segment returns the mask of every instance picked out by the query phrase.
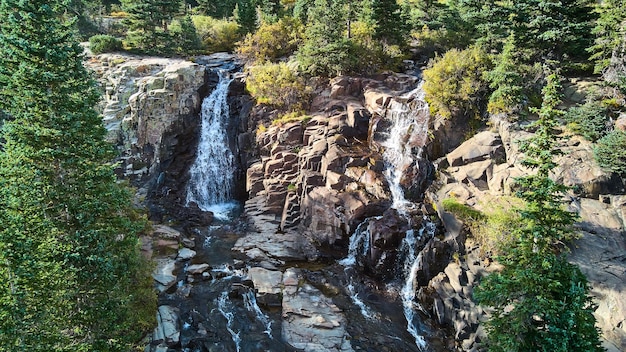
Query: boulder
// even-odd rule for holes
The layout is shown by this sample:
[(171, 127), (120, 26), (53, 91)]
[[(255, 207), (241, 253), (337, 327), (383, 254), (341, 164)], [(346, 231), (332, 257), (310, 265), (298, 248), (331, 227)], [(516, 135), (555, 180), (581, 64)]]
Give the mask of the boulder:
[(275, 307), (277, 306), (281, 306), (282, 298), (282, 289), (283, 275), (281, 271), (269, 270), (259, 267), (253, 267), (248, 270), (248, 276), (254, 284), (257, 300), (262, 305)]
[(179, 260), (183, 261), (192, 259), (196, 255), (196, 251), (192, 250), (188, 248), (183, 248), (181, 249), (180, 249), (177, 256), (177, 260)]
[(190, 274), (201, 274), (208, 270), (210, 268), (209, 264), (203, 263), (201, 264), (196, 264), (190, 265), (186, 268), (186, 272)]
[(178, 309), (171, 306), (163, 305), (158, 307), (157, 318), (157, 326), (153, 334), (152, 343), (173, 347), (179, 344), (180, 340), (179, 313)]
[(156, 260), (156, 266), (152, 274), (152, 276), (155, 281), (158, 291), (161, 292), (165, 291), (176, 283), (177, 278), (174, 274), (176, 263), (174, 260), (162, 258)]
[(458, 166), (480, 161), (493, 160), (496, 164), (505, 160), (505, 151), (499, 134), (489, 131), (485, 131), (477, 134), (462, 144), (457, 148), (446, 156), (449, 166)]
[(288, 269), (285, 273), (283, 279), (282, 320), (282, 336), (286, 343), (298, 349), (309, 351), (347, 352), (353, 350), (350, 343), (350, 337), (346, 330), (346, 319), (339, 308), (327, 297), (308, 283), (302, 283), (302, 276), (297, 269)]
[(583, 197), (597, 199), (600, 194), (618, 193), (623, 191), (624, 186), (620, 178), (605, 171), (599, 166), (595, 160), (591, 143), (575, 136), (568, 144), (562, 148), (563, 154), (555, 159), (558, 166), (553, 171), (552, 178), (556, 181), (572, 187), (576, 193)]

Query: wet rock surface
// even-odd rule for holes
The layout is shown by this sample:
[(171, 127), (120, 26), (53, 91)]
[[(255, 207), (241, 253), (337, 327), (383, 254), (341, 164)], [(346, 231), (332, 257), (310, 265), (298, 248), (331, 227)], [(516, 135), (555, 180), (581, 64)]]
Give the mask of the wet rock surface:
[[(269, 123), (278, 113), (261, 105), (253, 108), (240, 76), (230, 85), (229, 98), (231, 116), (229, 148), (237, 151), (239, 170), (235, 197), (243, 202), (243, 214), (223, 223), (185, 200), (186, 173), (196, 154), (199, 102), (218, 83), (212, 69), (237, 67), (232, 56), (222, 54), (191, 61), (106, 55), (92, 58), (90, 64), (106, 87), (103, 115), (112, 140), (117, 141), (123, 162), (120, 173), (140, 187), (137, 203), (149, 206), (151, 219), (158, 223), (151, 237), (142, 238), (144, 253), (158, 259), (153, 275), (159, 294), (157, 321), (149, 351), (417, 351), (416, 336), (408, 332), (401, 296), (407, 285), (398, 275), (410, 263), (413, 288), (417, 296), (408, 303), (414, 307), (419, 334), (425, 335), (431, 351), (479, 351), (485, 335), (480, 323), (487, 313), (472, 301), (473, 286), (498, 265), (481, 257), (480, 249), (467, 242), (463, 224), (433, 205), (453, 193), (462, 203), (475, 206), (484, 194), (513, 194), (514, 178), (525, 174), (516, 141), (530, 136), (516, 124), (496, 120), (492, 131), (483, 132), (462, 143), (464, 120), (444, 121), (423, 119), (424, 128), (401, 141), (418, 157), (423, 147), (439, 168), (439, 192), (432, 191), (423, 199), (434, 173), (428, 159), (417, 157), (401, 165), (397, 184), (412, 205), (407, 215), (388, 210), (394, 205), (394, 190), (389, 185), (389, 145), (385, 144), (398, 109), (419, 109), (418, 77), (394, 74), (370, 78), (340, 77), (318, 87), (307, 119), (279, 125)], [(609, 351), (626, 350), (624, 323), (624, 241), (625, 197), (608, 194), (624, 192), (622, 180), (602, 171), (592, 161), (589, 144), (573, 139), (562, 145), (566, 151), (553, 177), (577, 189), (571, 206), (580, 212), (583, 237), (572, 245), (571, 260), (580, 265), (589, 278), (598, 304), (596, 314)], [(404, 263), (407, 254), (402, 245), (410, 231), (417, 231), (429, 217), (441, 220), (432, 236), (415, 240), (416, 261)], [(340, 264), (359, 225), (367, 230), (354, 265)]]

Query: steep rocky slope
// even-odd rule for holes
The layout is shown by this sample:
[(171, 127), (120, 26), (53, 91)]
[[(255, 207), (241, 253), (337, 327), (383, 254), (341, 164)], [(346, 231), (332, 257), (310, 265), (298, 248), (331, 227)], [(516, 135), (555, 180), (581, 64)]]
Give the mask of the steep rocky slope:
[[(358, 275), (370, 297), (389, 295), (375, 288), (397, 276), (399, 248), (408, 231), (435, 217), (443, 225), (416, 246), (422, 254), (413, 272), (424, 317), (432, 317), (433, 350), (478, 350), (484, 334), (479, 324), (485, 312), (471, 301), (472, 286), (497, 266), (482, 257), (479, 249), (467, 241), (463, 224), (436, 204), (450, 195), (469, 205), (477, 206), (481, 197), (510, 194), (512, 178), (525, 174), (515, 141), (527, 135), (518, 125), (501, 122), (461, 144), (467, 126), (461, 121), (428, 121), (427, 114), (421, 116), (423, 125), (432, 129), (408, 132), (404, 145), (417, 155), (423, 146), (439, 171), (435, 185), (428, 187), (434, 175), (429, 158), (416, 158), (402, 167), (401, 187), (412, 206), (408, 218), (392, 208), (394, 199), (385, 172), (388, 166), (383, 155), (393, 115), (400, 109), (424, 110), (417, 93), (418, 77), (390, 74), (372, 78), (341, 77), (319, 86), (307, 119), (274, 126), (268, 121), (275, 113), (266, 107), (255, 107), (243, 89), (242, 76), (232, 83), (229, 95), (232, 135), (229, 147), (239, 155), (238, 198), (245, 202), (241, 235), (232, 239), (232, 248), (249, 267), (243, 284), (254, 288), (259, 303), (267, 309), (279, 308), (283, 339), (288, 345), (307, 350), (321, 349), (341, 351), (358, 347), (409, 350), (416, 348), (353, 325), (350, 304), (337, 293), (346, 291), (346, 283), (338, 278), (341, 266), (323, 273), (312, 268), (337, 266), (336, 260), (345, 257), (351, 236), (363, 222), (371, 245), (359, 263)], [(212, 223), (212, 214), (184, 206), (187, 171), (195, 155), (201, 101), (218, 81), (211, 69), (236, 67), (231, 57), (221, 55), (190, 61), (102, 54), (89, 60), (104, 86), (103, 116), (111, 138), (120, 149), (120, 173), (139, 187), (138, 201), (150, 207), (151, 219), (177, 228), (159, 225), (144, 247), (161, 258), (155, 277), (164, 298), (159, 309), (160, 325), (152, 340), (154, 351), (161, 347), (176, 350), (213, 337), (206, 325), (192, 324), (196, 335), (183, 331), (186, 304), (172, 298), (193, 301), (195, 284), (223, 276), (203, 251), (203, 242), (198, 230)], [(591, 281), (598, 302), (597, 317), (611, 351), (626, 350), (623, 295), (625, 278), (624, 202), (623, 185), (618, 178), (599, 169), (586, 142), (573, 137), (563, 144), (566, 152), (554, 177), (579, 190), (570, 205), (581, 212), (583, 237), (572, 244), (571, 260), (580, 265)], [(240, 297), (246, 290), (238, 283), (230, 288), (232, 295)], [(264, 347), (287, 351), (289, 347), (275, 344)], [(303, 307), (318, 307), (305, 313)], [(237, 224), (228, 234), (237, 232)]]

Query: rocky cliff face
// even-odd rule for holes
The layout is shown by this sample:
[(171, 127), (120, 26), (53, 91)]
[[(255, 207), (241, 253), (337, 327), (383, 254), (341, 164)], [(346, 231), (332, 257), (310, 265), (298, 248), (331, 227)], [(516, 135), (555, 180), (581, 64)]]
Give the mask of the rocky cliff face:
[(122, 162), (121, 173), (125, 178), (140, 181), (156, 174), (163, 163), (170, 161), (173, 156), (176, 144), (187, 143), (194, 138), (193, 133), (201, 102), (201, 96), (207, 89), (207, 73), (205, 67), (185, 60), (158, 58), (145, 58), (108, 54), (104, 54), (88, 59), (88, 65), (96, 72), (104, 90), (104, 98), (101, 104), (104, 123), (109, 133), (108, 138), (117, 144)]
[[(624, 208), (624, 184), (620, 178), (604, 171), (595, 163), (590, 143), (577, 136), (565, 138), (560, 147), (564, 153), (557, 160), (558, 165), (552, 176), (556, 180), (572, 187), (575, 193), (569, 196), (570, 209), (578, 213), (581, 218), (577, 226), (582, 238), (568, 244), (571, 250), (569, 260), (580, 266), (587, 277), (592, 288), (591, 293), (597, 302), (596, 317), (606, 348), (613, 352), (626, 350), (626, 330), (623, 329), (626, 311), (619, 298), (624, 294), (626, 278), (625, 254), (626, 238)], [(530, 136), (519, 125), (501, 121), (495, 124), (495, 131), (482, 131), (436, 162), (440, 172), (439, 184), (429, 196), (433, 201), (438, 202), (446, 198), (454, 198), (467, 205), (479, 208), (486, 205), (481, 200), (512, 194), (514, 187), (514, 179), (531, 172), (519, 164), (523, 156), (517, 149), (517, 141)], [(451, 263), (423, 289), (423, 299), (440, 322), (454, 327), (456, 339), (460, 340), (463, 350), (469, 350), (485, 336), (479, 322), (486, 316), (484, 310), (473, 303), (471, 293), (481, 277), (498, 268), (480, 254), (480, 248), (472, 245), (459, 252), (458, 260)], [(442, 211), (440, 205), (439, 212), (450, 234), (463, 227), (452, 215)]]
[[(269, 123), (275, 113), (266, 107), (253, 107), (240, 76), (230, 86), (231, 126), (230, 149), (236, 152), (241, 171), (237, 198), (244, 201), (245, 232), (231, 242), (234, 250), (250, 266), (243, 286), (254, 288), (261, 305), (280, 308), (284, 341), (294, 347), (347, 351), (357, 346), (409, 350), (416, 348), (378, 335), (376, 342), (354, 336), (372, 334), (371, 327), (354, 327), (337, 293), (346, 290), (337, 273), (295, 268), (289, 263), (334, 263), (345, 255), (350, 237), (361, 223), (366, 228), (370, 247), (358, 262), (361, 280), (372, 297), (388, 295), (375, 288), (382, 282), (390, 282), (398, 273), (399, 248), (407, 230), (421, 225), (424, 215), (440, 219), (442, 225), (432, 237), (422, 238), (416, 246), (421, 253), (414, 274), (418, 300), (434, 321), (433, 330), (450, 331), (451, 337), (434, 350), (480, 350), (481, 339), (485, 336), (480, 324), (486, 313), (472, 302), (473, 286), (497, 266), (480, 256), (480, 249), (467, 242), (463, 224), (434, 204), (451, 195), (468, 205), (475, 206), (481, 197), (511, 194), (514, 178), (529, 172), (520, 166), (516, 141), (528, 135), (514, 123), (496, 122), (492, 131), (482, 132), (463, 143), (464, 121), (423, 121), (432, 130), (413, 133), (401, 143), (415, 152), (425, 149), (439, 171), (437, 183), (426, 192), (434, 173), (428, 158), (418, 158), (401, 166), (400, 186), (407, 198), (416, 204), (407, 217), (391, 207), (394, 199), (385, 174), (388, 165), (383, 154), (393, 114), (399, 106), (410, 107), (420, 100), (410, 93), (419, 84), (415, 76), (392, 74), (371, 78), (341, 77), (319, 85), (308, 118), (280, 125)], [(120, 149), (120, 174), (138, 185), (155, 221), (180, 220), (180, 232), (160, 225), (144, 247), (163, 257), (154, 276), (165, 298), (158, 312), (160, 321), (152, 343), (173, 347), (192, 346), (198, 337), (181, 330), (188, 303), (175, 303), (174, 298), (187, 299), (195, 293), (209, 294), (191, 284), (215, 279), (223, 275), (207, 257), (199, 230), (212, 223), (212, 215), (184, 205), (187, 171), (195, 156), (201, 99), (218, 83), (210, 68), (233, 68), (232, 56), (201, 57), (196, 63), (176, 59), (144, 58), (115, 55), (101, 55), (90, 59), (88, 64), (98, 73), (106, 94), (101, 107), (110, 138)], [(571, 260), (579, 264), (589, 278), (598, 301), (597, 317), (610, 351), (626, 350), (626, 312), (622, 298), (626, 281), (624, 225), (626, 219), (624, 195), (622, 181), (594, 164), (589, 144), (572, 137), (563, 146), (565, 152), (553, 177), (579, 190), (570, 205), (580, 212), (583, 237), (572, 245)], [(208, 339), (206, 323), (193, 325), (201, 339)], [(230, 285), (230, 295), (242, 297), (240, 282)], [(316, 304), (317, 309), (304, 314), (302, 307)], [(179, 289), (175, 283), (182, 279), (185, 284)]]

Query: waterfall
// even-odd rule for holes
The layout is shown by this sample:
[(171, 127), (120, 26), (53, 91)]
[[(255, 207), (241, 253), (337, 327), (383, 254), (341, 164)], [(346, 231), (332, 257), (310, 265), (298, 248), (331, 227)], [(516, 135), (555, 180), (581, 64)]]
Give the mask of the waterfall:
[(204, 211), (211, 211), (217, 219), (226, 220), (229, 214), (238, 204), (232, 200), (231, 191), (234, 185), (234, 179), (236, 172), (235, 158), (229, 147), (227, 131), (228, 121), (230, 113), (227, 98), (229, 86), (232, 81), (227, 70), (218, 70), (219, 81), (213, 92), (203, 100), (201, 112), (201, 129), (196, 160), (190, 169), (190, 178), (187, 191), (187, 205), (192, 202), (197, 203), (198, 207)]
[(339, 261), (340, 264), (347, 267), (354, 266), (357, 262), (357, 258), (359, 254), (366, 255), (369, 250), (370, 242), (370, 233), (369, 228), (370, 220), (374, 219), (378, 220), (382, 218), (382, 216), (375, 217), (371, 217), (367, 218), (359, 224), (351, 236), (349, 240), (349, 246), (348, 253), (347, 257)]
[(393, 202), (392, 207), (405, 216), (416, 206), (410, 201), (406, 200), (401, 185), (404, 171), (418, 160), (421, 156), (423, 146), (427, 140), (429, 110), (424, 98), (424, 93), (421, 82), (417, 88), (396, 99), (393, 100), (388, 110), (387, 117), (392, 124), (388, 132), (388, 139), (381, 144), (384, 148), (383, 158), (386, 164), (385, 176), (389, 185)]
[[(395, 209), (411, 223), (409, 215), (415, 211), (415, 204), (406, 199), (402, 187), (402, 180), (406, 170), (413, 165), (418, 166), (417, 161), (421, 158), (422, 148), (427, 138), (429, 113), (422, 86), (423, 80), (416, 89), (392, 101), (386, 117), (391, 121), (387, 139), (381, 144), (385, 148), (383, 158), (386, 164), (385, 176), (390, 188), (392, 199), (392, 208)], [(421, 252), (417, 251), (418, 240), (424, 235), (424, 231), (429, 231), (428, 235), (432, 236), (434, 232), (434, 225), (425, 218), (422, 227), (416, 235), (414, 229), (408, 230), (402, 242), (400, 251), (406, 254), (403, 263), (403, 274), (405, 282), (401, 292), (404, 313), (407, 323), (407, 330), (414, 337), (417, 347), (421, 350), (426, 350), (426, 342), (416, 324), (415, 311), (417, 307), (414, 301), (416, 290), (416, 275), (421, 258)]]
[(419, 265), (421, 261), (422, 252), (416, 252), (417, 242), (425, 235), (432, 238), (435, 230), (435, 224), (424, 219), (423, 226), (417, 233), (413, 230), (409, 230), (402, 242), (401, 247), (401, 252), (406, 252), (406, 256), (403, 263), (403, 273), (405, 282), (401, 290), (401, 296), (405, 317), (407, 321), (407, 329), (415, 339), (416, 345), (422, 350), (426, 348), (426, 343), (416, 324), (415, 310), (420, 307), (414, 301), (417, 287), (416, 280), (416, 276)]
[(347, 257), (339, 261), (339, 264), (345, 266), (344, 272), (345, 271), (349, 280), (347, 287), (352, 302), (359, 308), (362, 315), (368, 319), (374, 319), (375, 315), (359, 297), (359, 296), (353, 281), (353, 275), (350, 275), (350, 272), (357, 263), (358, 257), (359, 255), (366, 256), (370, 248), (370, 232), (369, 228), (370, 220), (378, 220), (382, 218), (381, 216), (367, 218), (359, 224), (353, 233), (350, 238), (348, 253)]

